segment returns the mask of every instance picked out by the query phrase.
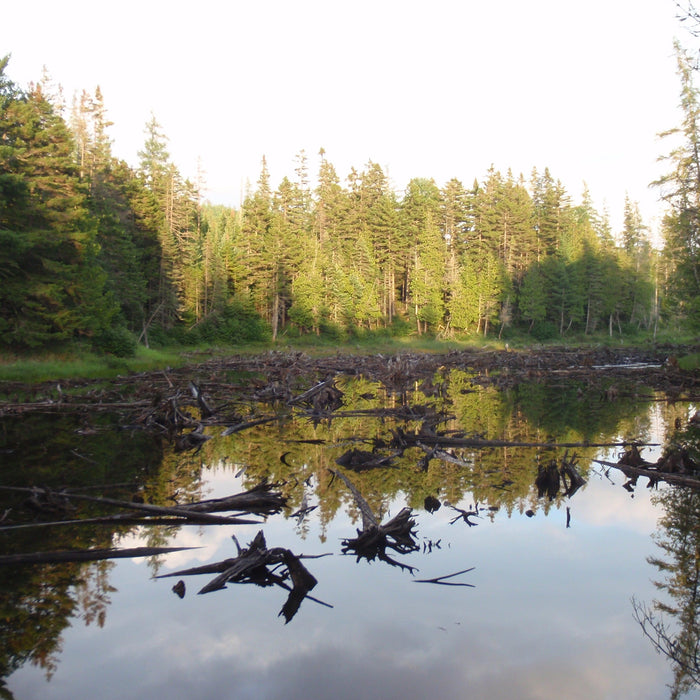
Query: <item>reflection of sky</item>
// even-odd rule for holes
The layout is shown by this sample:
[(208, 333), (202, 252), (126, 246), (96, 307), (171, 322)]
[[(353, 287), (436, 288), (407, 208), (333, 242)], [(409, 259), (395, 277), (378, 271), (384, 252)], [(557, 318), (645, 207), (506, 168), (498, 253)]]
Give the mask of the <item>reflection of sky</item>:
[[(509, 698), (538, 699), (664, 698), (671, 676), (667, 660), (655, 653), (632, 616), (631, 597), (650, 602), (656, 593), (650, 580), (658, 573), (645, 562), (655, 548), (649, 536), (659, 516), (643, 487), (632, 497), (618, 485), (595, 477), (570, 501), (571, 527), (567, 530), (565, 509), (533, 516), (499, 514), (470, 529), (462, 522), (449, 525), (453, 511), (417, 515), (419, 538), (442, 541), (440, 550), (396, 558), (419, 567), (418, 579), (439, 576), (474, 566), (475, 570), (452, 580), (475, 584), (476, 589), (413, 583), (410, 574), (377, 562), (369, 564), (338, 555), (341, 538), (354, 535), (354, 525), (342, 514), (328, 526), (326, 542), (320, 542), (317, 522), (302, 541), (287, 521), (273, 518), (264, 528), (268, 546), (286, 546), (296, 553), (315, 554), (334, 552), (334, 556), (305, 562), (319, 582), (312, 595), (335, 606), (331, 610), (307, 600), (289, 626), (277, 615), (286, 597), (282, 590), (235, 586), (199, 597), (195, 593), (210, 577), (187, 577), (187, 596), (181, 601), (170, 591), (177, 578), (153, 581), (145, 562), (119, 561), (110, 579), (115, 587), (104, 630), (75, 623), (64, 635), (63, 653), (53, 680), (47, 684), (39, 670), (25, 667), (10, 678), (9, 686), (17, 699), (99, 697), (105, 700), (143, 697), (314, 700), (324, 698)], [(231, 528), (192, 528), (184, 528), (173, 543), (203, 545), (205, 549), (168, 556), (160, 573), (234, 556)], [(230, 474), (212, 472), (212, 497), (232, 492)], [(248, 526), (234, 530), (241, 544), (247, 544), (259, 528)]]

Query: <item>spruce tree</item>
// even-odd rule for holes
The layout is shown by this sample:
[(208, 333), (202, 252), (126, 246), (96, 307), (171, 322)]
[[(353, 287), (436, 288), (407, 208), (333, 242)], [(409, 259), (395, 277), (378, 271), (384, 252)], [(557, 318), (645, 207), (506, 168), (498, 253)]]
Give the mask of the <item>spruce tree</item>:
[(7, 347), (31, 348), (82, 337), (90, 340), (110, 327), (117, 311), (114, 301), (105, 291), (105, 276), (97, 263), (96, 229), (86, 205), (86, 197), (73, 156), (75, 146), (65, 122), (38, 85), (25, 92), (19, 90), (5, 75), (8, 57), (0, 61), (0, 194), (0, 246), (4, 279), (0, 289), (0, 342)]
[(663, 221), (664, 253), (667, 267), (671, 272), (668, 284), (669, 300), (676, 316), (696, 326), (700, 326), (700, 101), (693, 80), (693, 61), (676, 42), (678, 73), (681, 84), (680, 106), (683, 116), (681, 125), (660, 135), (675, 138), (678, 144), (664, 159), (669, 164), (669, 172), (655, 183), (660, 188), (662, 197), (669, 206), (668, 212)]

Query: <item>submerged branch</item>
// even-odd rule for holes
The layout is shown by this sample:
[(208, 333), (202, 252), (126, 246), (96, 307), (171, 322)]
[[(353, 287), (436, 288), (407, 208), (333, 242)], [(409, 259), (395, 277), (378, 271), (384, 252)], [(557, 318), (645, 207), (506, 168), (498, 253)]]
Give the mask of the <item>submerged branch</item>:
[(342, 472), (331, 469), (330, 471), (334, 476), (338, 476), (345, 484), (351, 492), (356, 503), (361, 512), (363, 519), (363, 530), (372, 526), (377, 527), (379, 526), (379, 522), (366, 501), (362, 496), (355, 486)]
[[(205, 508), (201, 510), (191, 510), (186, 507), (180, 506), (166, 507), (102, 497), (89, 496), (84, 494), (69, 493), (64, 491), (55, 492), (48, 489), (0, 486), (0, 490), (23, 492), (41, 496), (57, 496), (64, 500), (69, 501), (73, 499), (122, 508), (129, 511), (136, 511), (158, 515), (176, 516), (181, 519), (195, 521), (201, 524), (256, 524), (256, 522), (235, 517), (227, 517), (210, 514)], [(133, 516), (133, 513), (128, 513), (128, 516)]]
[(147, 557), (174, 552), (192, 549), (198, 549), (198, 547), (143, 547), (124, 549), (73, 550), (49, 552), (38, 552), (9, 555), (0, 555), (0, 565), (35, 564), (85, 562), (109, 559)]
[[(426, 435), (422, 434), (412, 435), (404, 433), (401, 437), (406, 442), (406, 446), (419, 446), (425, 449), (424, 445), (443, 447), (465, 447), (480, 448), (519, 447), (552, 449), (561, 448), (600, 448), (623, 447), (628, 446), (630, 442), (600, 443), (581, 442), (567, 443), (523, 442), (500, 440), (488, 440), (481, 438), (462, 438)], [(636, 443), (640, 446), (658, 446), (658, 443)]]
[(614, 468), (619, 470), (627, 476), (633, 478), (644, 476), (648, 478), (653, 482), (660, 481), (664, 481), (668, 483), (692, 488), (700, 490), (700, 477), (692, 476), (661, 471), (655, 468), (653, 464), (644, 462), (645, 466), (640, 466), (618, 463), (595, 459), (594, 461), (602, 466)]
[(419, 583), (429, 583), (448, 586), (475, 587), (475, 585), (466, 583), (460, 583), (446, 582), (445, 579), (451, 578), (473, 571), (476, 567), (470, 567), (470, 568), (446, 575), (429, 579), (415, 579), (414, 582)]

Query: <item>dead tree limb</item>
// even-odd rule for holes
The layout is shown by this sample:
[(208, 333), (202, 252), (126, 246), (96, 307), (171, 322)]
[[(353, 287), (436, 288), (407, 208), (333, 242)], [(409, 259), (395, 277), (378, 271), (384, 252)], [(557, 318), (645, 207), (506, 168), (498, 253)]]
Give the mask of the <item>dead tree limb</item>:
[(264, 515), (277, 514), (286, 506), (287, 498), (280, 493), (272, 490), (273, 486), (265, 480), (248, 491), (217, 499), (210, 499), (175, 507), (182, 508), (190, 512), (244, 511)]

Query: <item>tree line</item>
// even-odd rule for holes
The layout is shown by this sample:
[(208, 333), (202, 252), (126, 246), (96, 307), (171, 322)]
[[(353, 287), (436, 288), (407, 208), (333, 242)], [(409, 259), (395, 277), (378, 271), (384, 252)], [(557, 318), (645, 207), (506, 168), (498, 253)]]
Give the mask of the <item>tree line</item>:
[(678, 49), (685, 123), (675, 132), (682, 144), (669, 155), (670, 175), (659, 183), (670, 209), (664, 224), (666, 247), (661, 255), (651, 247), (637, 204), (626, 197), (622, 231), (612, 232), (607, 214), (596, 211), (587, 189), (577, 204), (548, 170), (533, 170), (527, 179), (493, 169), (467, 187), (454, 178), (441, 187), (429, 178), (413, 178), (399, 195), (380, 166), (370, 161), (360, 170), (352, 169), (343, 182), (322, 149), (313, 187), (305, 152), (298, 153), (294, 173), (273, 189), (264, 156), (258, 179), (238, 209), (204, 202), (204, 178), (185, 179), (169, 158), (168, 141), (154, 116), (148, 123), (136, 168), (112, 156), (108, 116), (100, 89), (76, 95), (68, 108), (46, 77), (22, 90), (7, 77), (8, 56), (0, 64), (0, 346), (21, 351), (79, 342), (103, 351), (127, 355), (137, 343), (232, 342), (308, 333), (338, 336), (369, 331), (446, 335), (527, 333), (536, 338), (601, 332), (623, 334), (664, 324), (693, 322), (699, 285), (697, 236), (700, 187), (700, 162), (697, 157), (698, 105), (689, 59)]

